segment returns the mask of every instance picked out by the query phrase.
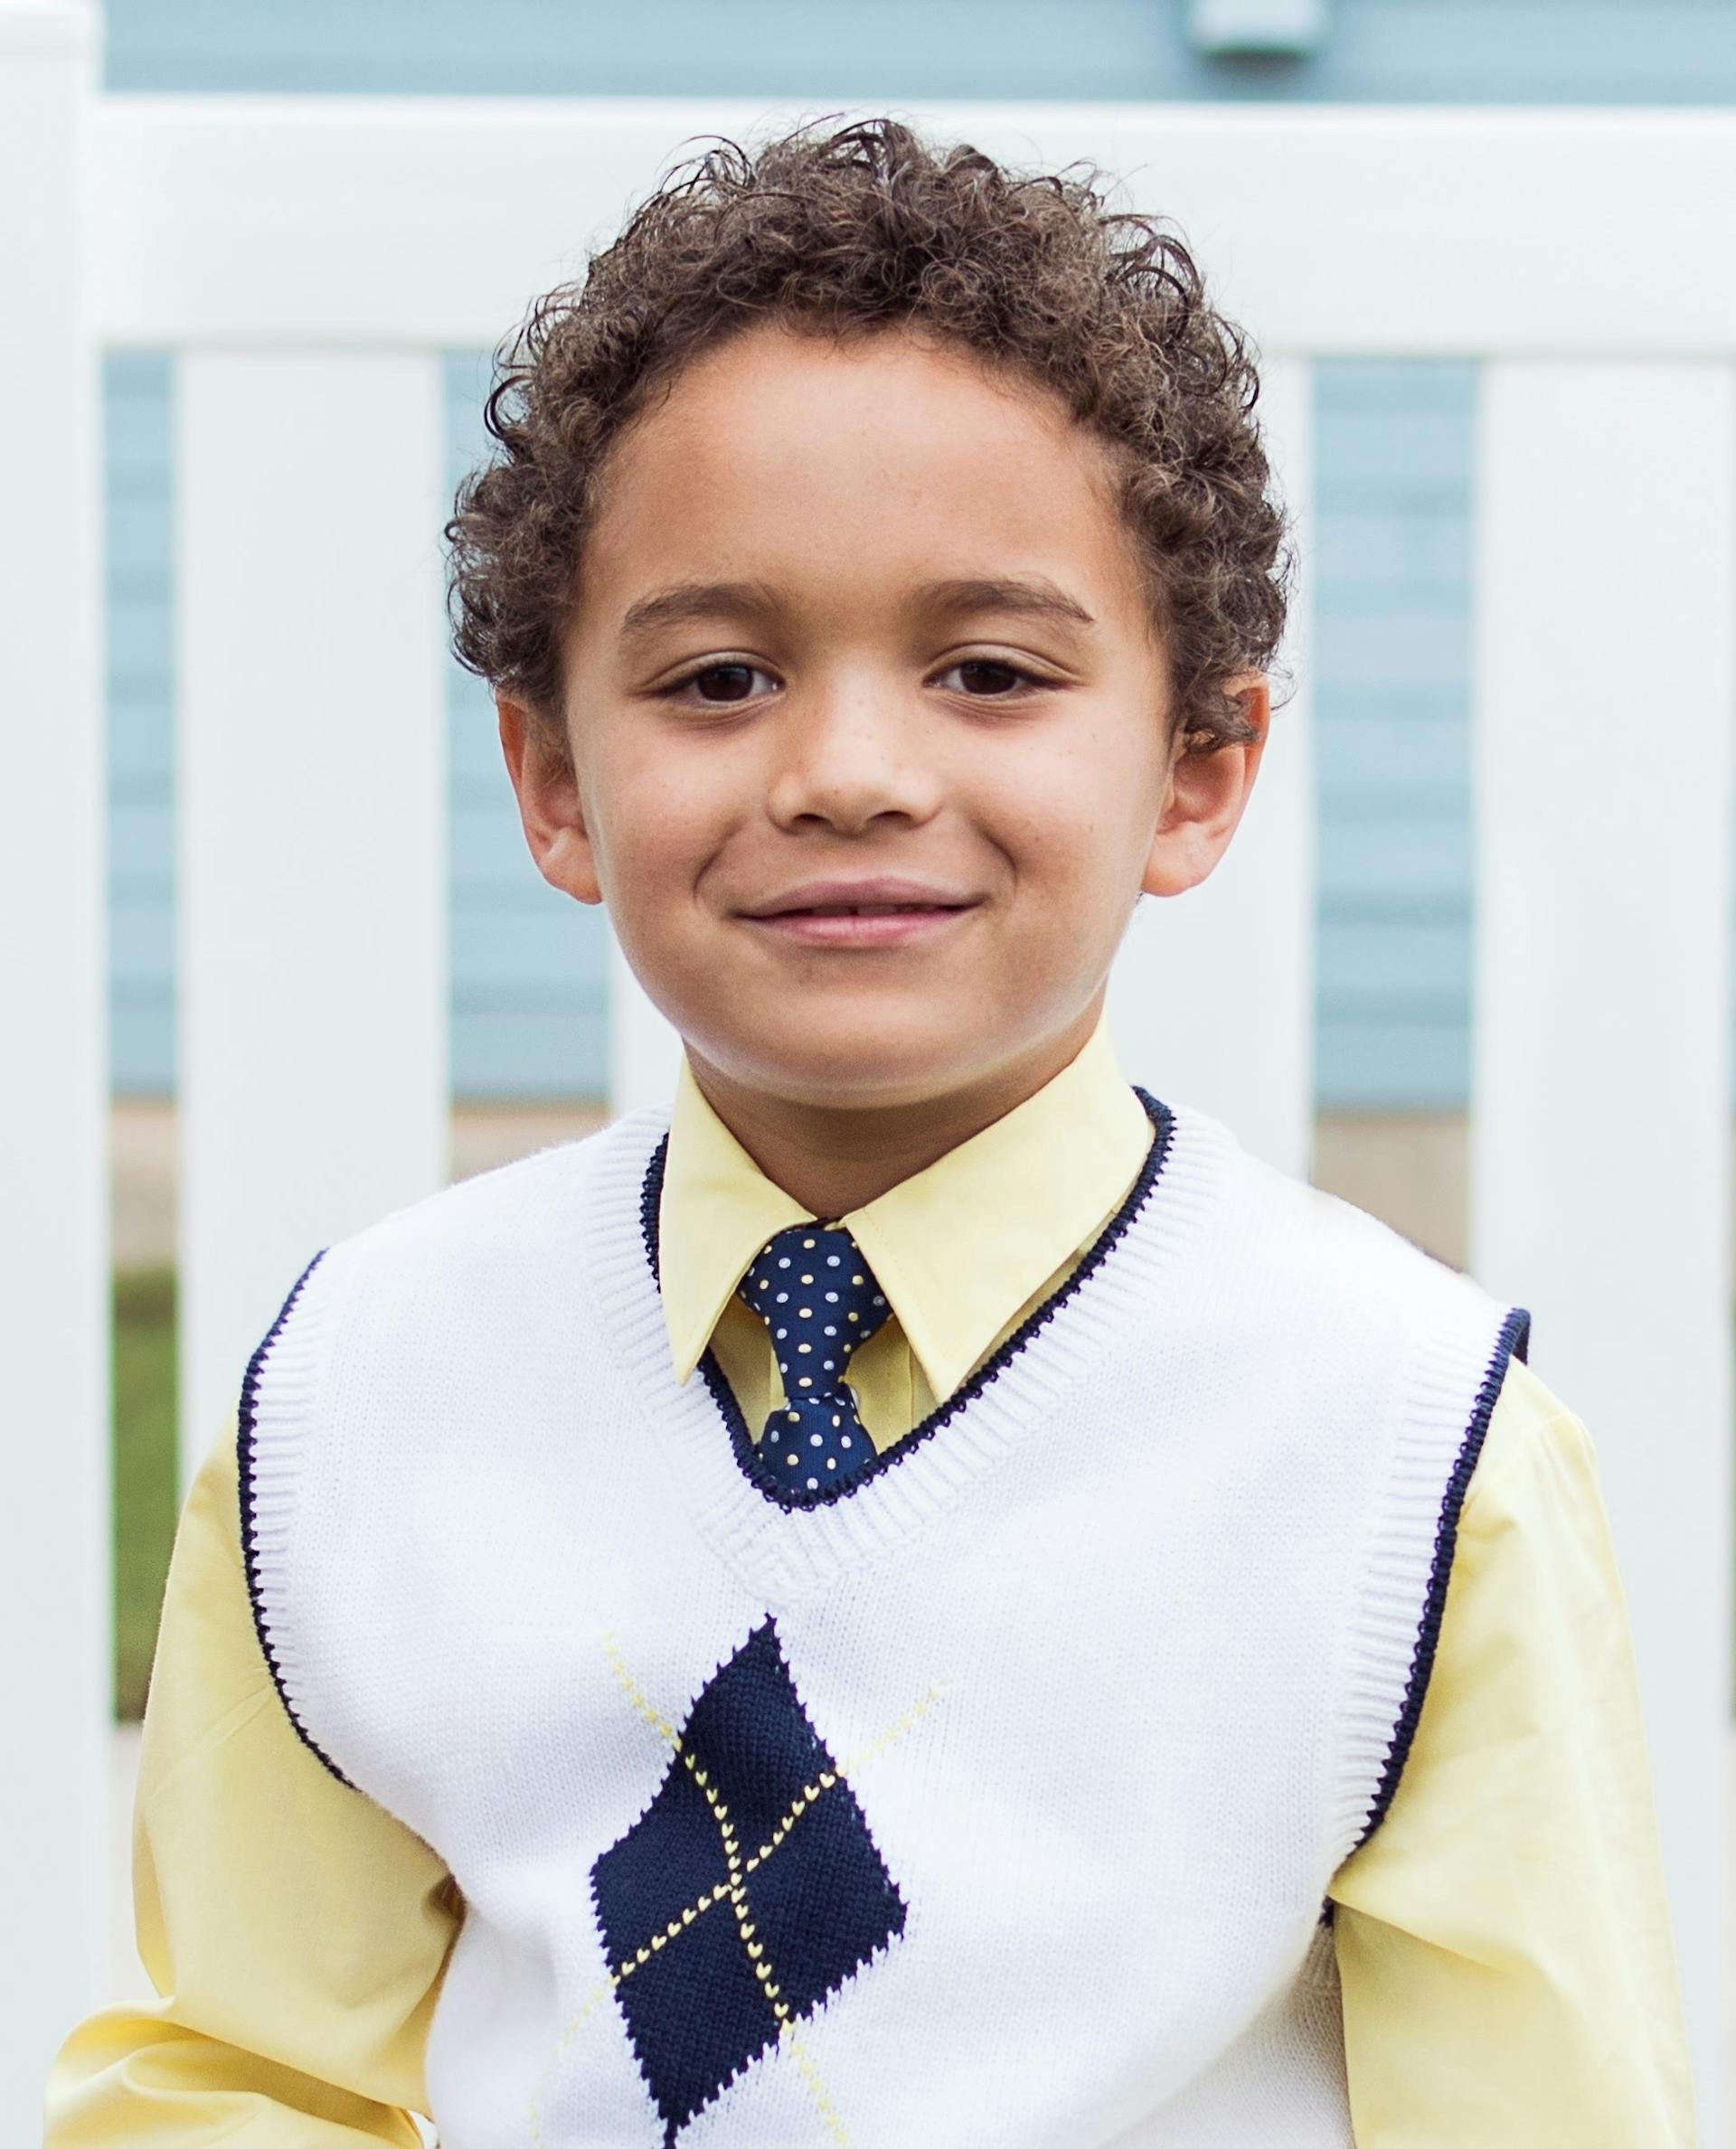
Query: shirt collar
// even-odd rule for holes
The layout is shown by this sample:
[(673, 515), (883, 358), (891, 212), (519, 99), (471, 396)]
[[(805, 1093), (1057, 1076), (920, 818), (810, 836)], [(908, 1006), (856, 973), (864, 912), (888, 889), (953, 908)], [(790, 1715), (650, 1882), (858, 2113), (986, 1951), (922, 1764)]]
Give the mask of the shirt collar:
[[(1137, 1174), (1152, 1136), (1149, 1117), (1121, 1074), (1106, 1022), (1101, 1021), (1080, 1053), (1032, 1097), (931, 1164), (840, 1220), (863, 1250), (935, 1396), (950, 1395), (1014, 1315), (1106, 1221)], [(764, 1174), (705, 1099), (683, 1057), (674, 1101), (660, 1205), (659, 1264), (665, 1320), (677, 1381), (691, 1377), (743, 1272), (772, 1233), (813, 1216)]]

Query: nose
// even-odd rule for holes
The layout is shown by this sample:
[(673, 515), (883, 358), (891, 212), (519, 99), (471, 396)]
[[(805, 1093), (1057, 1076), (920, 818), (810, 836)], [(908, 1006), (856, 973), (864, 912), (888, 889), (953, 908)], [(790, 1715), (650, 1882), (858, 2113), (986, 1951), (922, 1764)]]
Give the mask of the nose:
[(888, 815), (916, 825), (929, 818), (941, 804), (942, 789), (931, 729), (897, 685), (885, 681), (859, 677), (816, 685), (787, 701), (776, 729), (776, 766), (766, 794), (768, 812), (778, 826), (796, 831), (807, 825), (854, 835)]

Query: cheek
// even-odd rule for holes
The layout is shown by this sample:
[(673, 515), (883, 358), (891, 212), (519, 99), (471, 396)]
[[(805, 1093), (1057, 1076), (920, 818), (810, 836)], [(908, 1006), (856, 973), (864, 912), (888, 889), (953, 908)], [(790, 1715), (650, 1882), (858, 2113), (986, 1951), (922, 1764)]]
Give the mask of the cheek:
[(729, 823), (727, 802), (687, 759), (656, 752), (641, 734), (629, 740), (624, 732), (597, 739), (590, 764), (588, 814), (606, 896), (613, 887), (626, 908), (653, 912), (674, 898), (684, 900)]
[(1062, 740), (1034, 742), (1031, 752), (1013, 758), (978, 786), (981, 824), (1006, 850), (1022, 876), (1086, 904), (1095, 897), (1112, 906), (1129, 887), (1137, 887), (1161, 803), (1162, 778), (1144, 736), (1130, 736), (1114, 722), (1080, 726)]

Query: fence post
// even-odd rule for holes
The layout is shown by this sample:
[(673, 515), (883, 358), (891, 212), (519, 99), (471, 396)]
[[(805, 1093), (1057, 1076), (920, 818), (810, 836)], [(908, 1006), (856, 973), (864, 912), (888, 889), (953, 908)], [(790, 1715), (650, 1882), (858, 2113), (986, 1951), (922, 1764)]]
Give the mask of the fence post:
[(5, 1923), (15, 1938), (0, 1962), (0, 2139), (36, 2141), (46, 2076), (57, 2043), (94, 2001), (104, 1928), (107, 1734), (109, 1720), (108, 1166), (104, 808), (98, 520), (99, 428), (95, 346), (84, 307), (83, 146), (94, 74), (95, 20), (79, 0), (0, 0), (0, 410), (7, 413), (6, 512), (0, 519), (0, 722), (5, 728), (0, 787), (0, 993), (8, 1039), (0, 1059), (0, 1177), (6, 1223), (0, 1236), (0, 1362), (5, 1368), (5, 1447), (12, 1475), (0, 1513), (0, 1689), (7, 1719), (0, 1757), (0, 1840), (10, 1846)]
[(1209, 1110), (1225, 1122), (1247, 1147), (1282, 1169), (1306, 1176), (1312, 1150), (1315, 934), (1315, 801), (1307, 667), (1308, 597), (1307, 559), (1312, 498), (1311, 368), (1302, 360), (1274, 360), (1263, 368), (1260, 412), (1280, 495), (1295, 523), (1300, 560), (1280, 667), (1295, 678), (1295, 692), (1278, 715), (1245, 819), (1222, 864), (1200, 888), (1171, 900), (1141, 899), (1112, 972), (1108, 1006), (1125, 1073), (1168, 1098)]
[(678, 1032), (649, 999), (629, 967), (618, 942), (610, 932), (608, 1018), (609, 1111), (616, 1117), (646, 1105), (667, 1103), (673, 1097), (683, 1048)]
[(181, 1424), (184, 1481), (212, 1446), (235, 1404), (244, 1364), (297, 1274), (319, 1247), (445, 1183), (448, 1149), (445, 684), (439, 531), (444, 516), (442, 400), (438, 354), (193, 350), (177, 367), (175, 492), (180, 798)]
[(1722, 2142), (1725, 1758), (1730, 1699), (1730, 1190), (1732, 595), (1736, 589), (1736, 376), (1722, 363), (1493, 363), (1483, 379), (1477, 476), (1475, 758), (1477, 904), (1472, 1210), (1474, 1266), (1487, 1286), (1534, 1309), (1536, 1369), (1586, 1420), (1596, 1447), (1631, 1616), (1705, 2143)]

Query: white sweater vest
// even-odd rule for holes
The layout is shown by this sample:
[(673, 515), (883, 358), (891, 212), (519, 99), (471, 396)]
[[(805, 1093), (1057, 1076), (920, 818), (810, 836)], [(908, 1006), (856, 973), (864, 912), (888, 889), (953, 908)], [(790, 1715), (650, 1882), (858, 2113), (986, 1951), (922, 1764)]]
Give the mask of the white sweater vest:
[(426, 1839), (462, 1889), (466, 1912), (428, 2039), (428, 2088), (443, 2149), (824, 2149), (1344, 2148), (1352, 2142), (1326, 1884), (1390, 1800), (1424, 1692), (1464, 1490), (1522, 1320), (1368, 1218), (1257, 1164), (1213, 1121), (1143, 1097), (1157, 1133), (1141, 1179), (1072, 1279), (949, 1402), (850, 1485), (815, 1496), (769, 1482), (713, 1361), (684, 1388), (673, 1379), (654, 1264), (665, 1110), (452, 1188), (331, 1249), (308, 1270), (249, 1370), (242, 1410), (242, 1527), (260, 1637), (289, 1715), (326, 1764)]

